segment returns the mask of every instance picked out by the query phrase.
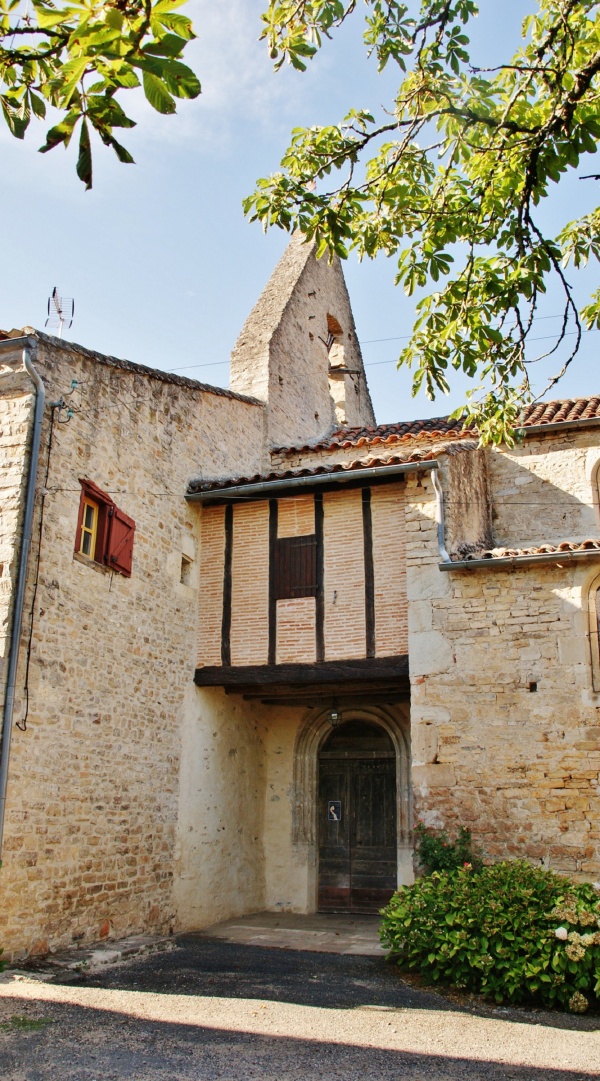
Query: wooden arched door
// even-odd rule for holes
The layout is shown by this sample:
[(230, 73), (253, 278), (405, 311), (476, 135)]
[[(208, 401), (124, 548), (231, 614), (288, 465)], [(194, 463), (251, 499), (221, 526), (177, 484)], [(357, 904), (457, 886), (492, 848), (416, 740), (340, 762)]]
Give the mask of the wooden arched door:
[(389, 900), (397, 885), (397, 830), (396, 757), (390, 736), (378, 725), (362, 721), (349, 721), (334, 729), (323, 745), (319, 755), (319, 802), (318, 807), (319, 871), (318, 911), (375, 912)]

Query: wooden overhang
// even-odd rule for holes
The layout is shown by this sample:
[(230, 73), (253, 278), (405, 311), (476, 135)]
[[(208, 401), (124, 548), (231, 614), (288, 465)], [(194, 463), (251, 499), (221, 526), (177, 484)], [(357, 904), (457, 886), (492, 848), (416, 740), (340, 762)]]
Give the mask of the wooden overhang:
[(400, 656), (302, 663), (237, 666), (207, 666), (196, 669), (194, 681), (198, 687), (223, 687), (227, 694), (241, 695), (247, 699), (258, 699), (266, 704), (309, 705), (321, 705), (329, 700), (335, 701), (339, 708), (362, 701), (389, 703), (408, 700), (410, 696), (408, 654)]

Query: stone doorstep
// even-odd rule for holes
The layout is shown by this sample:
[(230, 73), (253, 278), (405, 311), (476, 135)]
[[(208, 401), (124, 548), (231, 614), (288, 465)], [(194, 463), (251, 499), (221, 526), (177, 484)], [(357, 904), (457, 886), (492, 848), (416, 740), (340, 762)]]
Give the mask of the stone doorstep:
[(106, 966), (136, 957), (174, 949), (176, 944), (174, 938), (165, 936), (137, 935), (118, 940), (100, 944), (96, 943), (84, 948), (74, 948), (22, 962), (18, 968), (11, 965), (0, 975), (0, 982), (7, 983), (16, 980), (30, 979), (50, 982), (71, 972), (95, 972)]

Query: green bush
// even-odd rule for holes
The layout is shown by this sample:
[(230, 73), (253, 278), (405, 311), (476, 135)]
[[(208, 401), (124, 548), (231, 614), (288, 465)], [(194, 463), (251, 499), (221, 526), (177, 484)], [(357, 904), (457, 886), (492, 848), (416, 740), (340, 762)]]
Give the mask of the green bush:
[(493, 997), (496, 1001), (516, 1004), (528, 1002), (567, 1008), (575, 1012), (584, 1012), (590, 1003), (600, 1004), (600, 898), (592, 884), (578, 884), (518, 860), (483, 868), (478, 874), (467, 868), (433, 874), (399, 890), (384, 910), (380, 938), (401, 967), (418, 970), (430, 979)]
[(428, 875), (436, 871), (444, 871), (456, 869), (470, 863), (472, 869), (481, 870), (482, 862), (479, 855), (473, 851), (470, 829), (460, 826), (455, 841), (450, 840), (445, 830), (438, 830), (427, 827), (419, 821), (414, 830), (416, 855), (420, 869)]

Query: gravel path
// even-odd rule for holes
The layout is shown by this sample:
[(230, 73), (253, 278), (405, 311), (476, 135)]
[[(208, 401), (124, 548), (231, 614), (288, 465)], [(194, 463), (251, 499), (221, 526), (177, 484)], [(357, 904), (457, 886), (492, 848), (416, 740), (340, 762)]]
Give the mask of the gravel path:
[(225, 1081), (365, 1081), (449, 1081), (560, 1081), (600, 1077), (600, 1019), (511, 1011), (460, 1009), (439, 995), (416, 990), (401, 981), (393, 968), (377, 957), (358, 957), (247, 946), (185, 935), (173, 951), (113, 966), (98, 974), (62, 984), (21, 977), (0, 983), (0, 1077), (5, 1081)]

